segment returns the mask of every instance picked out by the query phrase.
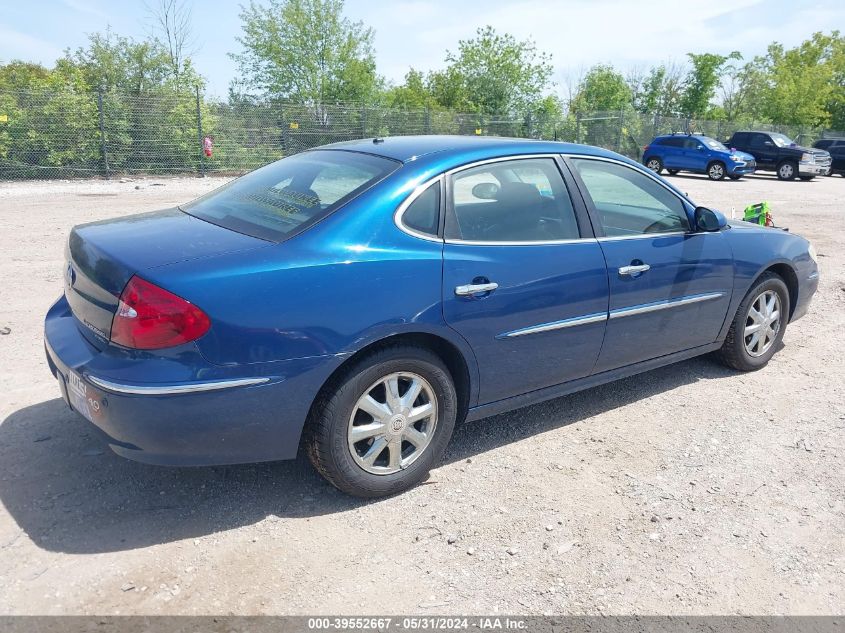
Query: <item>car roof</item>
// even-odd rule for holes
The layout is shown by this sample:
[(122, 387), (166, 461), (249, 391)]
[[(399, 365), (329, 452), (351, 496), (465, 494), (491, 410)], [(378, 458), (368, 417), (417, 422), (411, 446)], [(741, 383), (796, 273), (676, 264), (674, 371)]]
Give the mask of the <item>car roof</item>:
[(408, 162), (432, 154), (439, 154), (444, 158), (458, 157), (465, 153), (484, 151), (493, 156), (517, 154), (546, 153), (562, 153), (615, 158), (620, 157), (613, 152), (592, 146), (552, 141), (485, 136), (435, 135), (420, 135), (416, 136), (399, 136), (379, 138), (372, 138), (335, 143), (314, 149), (325, 149), (355, 151), (377, 155), (403, 162)]

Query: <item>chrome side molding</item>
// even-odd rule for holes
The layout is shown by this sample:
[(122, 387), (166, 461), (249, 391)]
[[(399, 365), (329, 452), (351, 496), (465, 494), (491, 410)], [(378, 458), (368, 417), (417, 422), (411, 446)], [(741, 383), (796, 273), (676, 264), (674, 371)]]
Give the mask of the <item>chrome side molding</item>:
[(270, 378), (263, 377), (259, 378), (248, 378), (166, 385), (138, 385), (118, 383), (110, 381), (90, 375), (85, 375), (85, 379), (100, 388), (109, 392), (134, 395), (170, 395), (202, 392), (262, 384), (270, 381)]
[(723, 297), (724, 293), (719, 292), (696, 295), (690, 295), (652, 303), (612, 310), (609, 314), (610, 319), (618, 318), (678, 307), (695, 303), (717, 299)]

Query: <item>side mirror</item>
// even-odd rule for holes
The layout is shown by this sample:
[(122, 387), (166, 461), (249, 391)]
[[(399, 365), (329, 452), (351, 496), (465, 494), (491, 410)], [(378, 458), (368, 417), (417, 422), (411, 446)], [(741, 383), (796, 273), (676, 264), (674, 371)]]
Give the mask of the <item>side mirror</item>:
[(764, 141), (764, 146), (769, 147), (774, 147), (774, 143), (772, 141), (766, 140), (768, 141)]
[(702, 151), (706, 150), (704, 149), (706, 148), (702, 145), (698, 145), (697, 148), (697, 150)]
[(472, 187), (472, 195), (476, 198), (486, 200), (494, 200), (499, 190), (498, 184), (487, 182), (489, 183), (479, 183)]
[(727, 226), (727, 219), (722, 213), (703, 207), (697, 207), (694, 212), (694, 219), (697, 230), (705, 232), (715, 232), (720, 230)]

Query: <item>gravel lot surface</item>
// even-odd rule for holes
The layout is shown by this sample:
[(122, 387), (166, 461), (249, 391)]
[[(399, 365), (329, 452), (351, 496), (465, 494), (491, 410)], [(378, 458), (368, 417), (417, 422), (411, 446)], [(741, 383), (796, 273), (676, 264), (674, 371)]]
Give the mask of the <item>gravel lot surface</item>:
[(458, 428), (446, 458), (426, 484), (396, 498), (367, 503), (346, 497), (321, 481), (303, 457), (294, 462), (218, 468), (166, 469), (133, 463), (114, 456), (85, 422), (66, 410), (43, 356), (42, 316), (61, 291), (63, 243), (73, 224), (171, 206), (186, 201), (224, 181), (212, 179), (0, 183), (0, 385), (0, 614), (294, 614), (371, 613), (842, 614), (845, 601), (845, 365), (840, 338), (845, 330), (845, 178), (783, 183), (769, 176), (713, 183), (698, 175), (671, 178), (699, 203), (727, 210), (768, 199), (777, 222), (813, 240), (821, 258), (821, 286), (808, 316), (789, 326), (784, 347), (764, 371), (737, 374), (704, 357)]

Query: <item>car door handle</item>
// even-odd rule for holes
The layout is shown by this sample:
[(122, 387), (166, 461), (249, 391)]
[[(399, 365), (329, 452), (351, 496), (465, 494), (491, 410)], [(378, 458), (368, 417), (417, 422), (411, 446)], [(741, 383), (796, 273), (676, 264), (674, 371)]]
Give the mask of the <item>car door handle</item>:
[(634, 275), (646, 272), (650, 269), (650, 265), (646, 264), (642, 264), (638, 265), (631, 265), (620, 267), (617, 272), (621, 275)]
[(459, 296), (472, 296), (492, 292), (498, 288), (498, 284), (494, 282), (489, 282), (487, 283), (462, 285), (455, 287), (455, 294)]

